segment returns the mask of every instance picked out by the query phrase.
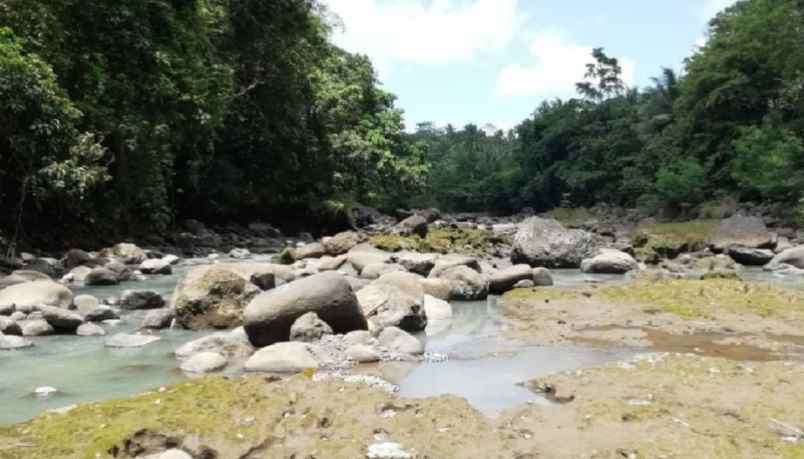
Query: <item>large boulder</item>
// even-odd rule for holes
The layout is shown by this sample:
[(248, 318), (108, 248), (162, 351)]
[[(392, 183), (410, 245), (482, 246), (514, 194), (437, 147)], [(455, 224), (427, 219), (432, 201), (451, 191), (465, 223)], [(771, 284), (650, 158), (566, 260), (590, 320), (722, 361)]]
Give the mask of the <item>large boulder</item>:
[(386, 274), (393, 272), (405, 271), (404, 267), (398, 264), (390, 263), (378, 263), (374, 264), (371, 264), (364, 267), (359, 276), (365, 279), (376, 279)]
[(552, 274), (549, 269), (541, 267), (533, 268), (532, 275), (532, 279), (534, 286), (550, 286), (554, 285), (554, 281), (552, 277)]
[(12, 336), (0, 334), (0, 350), (13, 350), (26, 348), (34, 346), (30, 340), (17, 336)]
[(44, 319), (56, 330), (62, 332), (74, 333), (79, 326), (84, 323), (84, 318), (80, 315), (62, 308), (50, 306), (40, 306), (37, 308), (42, 314)]
[(396, 327), (387, 327), (379, 334), (378, 338), (379, 344), (392, 352), (403, 354), (419, 355), (424, 353), (425, 348), (421, 341), (415, 337)]
[(347, 254), (347, 260), (359, 274), (367, 265), (385, 263), (391, 259), (392, 254), (381, 250), (374, 247), (369, 244), (359, 244), (350, 250)]
[(728, 248), (727, 253), (733, 260), (742, 265), (749, 266), (762, 266), (771, 261), (774, 257), (774, 252), (768, 249), (759, 249), (733, 245)]
[(424, 300), (424, 306), (428, 321), (425, 331), (428, 336), (438, 334), (446, 330), (450, 327), (453, 314), (452, 305), (448, 302), (443, 300), (429, 295), (425, 295)]
[(196, 330), (205, 329), (220, 329), (233, 328), (242, 324), (243, 311), (250, 300), (259, 293), (260, 289), (249, 281), (244, 275), (223, 265), (203, 266), (192, 269), (175, 289), (172, 302), (174, 306), (177, 323), (183, 327)]
[(239, 327), (230, 331), (217, 332), (189, 342), (176, 349), (175, 356), (181, 359), (185, 359), (197, 353), (208, 351), (219, 353), (229, 358), (242, 360), (253, 354), (255, 349), (248, 339), (243, 327)]
[(95, 267), (84, 277), (84, 283), (89, 286), (110, 286), (119, 284), (121, 280), (118, 272), (106, 267)]
[(303, 315), (296, 320), (291, 327), (290, 332), (290, 341), (312, 342), (319, 341), (324, 335), (333, 334), (332, 328), (327, 323), (323, 321), (314, 312), (310, 312)]
[[(779, 253), (768, 263), (767, 268), (770, 269), (778, 269), (784, 267), (784, 265), (792, 266), (799, 269), (804, 269), (804, 245), (788, 249)], [(2, 291), (0, 291), (0, 299), (2, 296)], [(2, 304), (1, 300), (0, 304)]]
[(53, 334), (55, 332), (55, 328), (43, 319), (33, 319), (31, 320), (26, 320), (19, 322), (23, 336), (45, 336)]
[(309, 344), (300, 342), (279, 342), (271, 345), (259, 350), (246, 361), (245, 367), (246, 371), (257, 372), (280, 373), (296, 373), (304, 371), (308, 369), (317, 369), (320, 363), (316, 357), (316, 352), (313, 346)]
[(441, 278), (442, 273), (457, 266), (465, 266), (478, 272), (482, 272), (482, 269), (477, 259), (469, 256), (451, 254), (445, 255), (438, 258), (428, 276), (431, 278)]
[(412, 215), (399, 222), (392, 230), (394, 234), (406, 236), (416, 235), (422, 238), (426, 237), (428, 233), (428, 222), (426, 218), (420, 215)]
[(291, 326), (300, 317), (309, 312), (314, 312), (338, 334), (367, 328), (366, 320), (362, 313), (356, 297), (348, 281), (341, 275), (331, 272), (326, 272), (301, 279), (256, 296), (246, 307), (244, 317), (244, 326), (251, 342), (256, 346), (261, 347), (289, 339)]
[(725, 251), (731, 246), (735, 245), (750, 248), (772, 248), (774, 241), (774, 237), (768, 230), (764, 222), (761, 218), (744, 216), (738, 214), (722, 221), (720, 225), (711, 233), (709, 241), (715, 250), (720, 251)]
[(489, 280), (489, 289), (491, 293), (497, 294), (501, 294), (510, 290), (519, 282), (523, 280), (532, 280), (533, 276), (533, 268), (526, 264), (520, 264), (497, 272), (492, 275)]
[(623, 274), (638, 269), (638, 262), (630, 255), (624, 252), (614, 249), (600, 249), (594, 257), (583, 260), (581, 266), (581, 270), (586, 273), (605, 274)]
[(36, 306), (41, 305), (68, 308), (72, 305), (73, 295), (69, 289), (60, 284), (47, 280), (42, 280), (17, 284), (0, 290), (0, 309), (8, 308), (9, 305), (22, 306)]
[(107, 258), (117, 258), (122, 260), (124, 264), (134, 265), (138, 265), (147, 259), (147, 255), (144, 250), (132, 243), (119, 243), (112, 247), (101, 251), (101, 256)]
[(183, 372), (194, 373), (198, 374), (209, 373), (221, 370), (228, 364), (226, 357), (216, 352), (205, 351), (193, 355), (185, 361), (181, 363), (180, 367)]
[(520, 224), (518, 229), (513, 238), (513, 245), (511, 257), (512, 262), (516, 264), (523, 263), (538, 267), (557, 268), (579, 268), (583, 259), (588, 258), (593, 255), (601, 243), (596, 236), (586, 231), (577, 229), (567, 229), (556, 220), (537, 217), (531, 217)]
[(159, 330), (169, 328), (175, 317), (175, 311), (171, 308), (161, 308), (159, 309), (154, 309), (148, 312), (141, 323), (140, 328), (145, 329)]
[(344, 254), (360, 243), (361, 238), (358, 233), (351, 231), (345, 231), (337, 234), (331, 237), (322, 239), (322, 243), (326, 251), (329, 255), (336, 256)]
[(4, 316), (0, 316), (0, 334), (22, 336), (22, 329), (16, 321)]
[(313, 243), (309, 243), (295, 249), (294, 251), (295, 259), (299, 260), (311, 258), (320, 258), (328, 253), (323, 244), (314, 241)]
[(158, 309), (165, 306), (165, 300), (160, 294), (154, 291), (142, 290), (125, 290), (121, 295), (119, 303), (122, 309), (131, 310), (143, 310)]
[(62, 264), (64, 268), (69, 271), (78, 266), (87, 265), (91, 264), (93, 260), (92, 256), (88, 253), (82, 250), (78, 249), (70, 249), (64, 256), (62, 260)]
[(149, 259), (142, 262), (139, 266), (139, 270), (144, 274), (155, 274), (168, 275), (172, 273), (172, 259), (165, 257), (167, 258), (155, 259)]
[(391, 261), (400, 265), (410, 272), (424, 276), (428, 276), (430, 272), (433, 268), (439, 256), (436, 254), (428, 253), (406, 252), (408, 251), (395, 254), (392, 256)]
[(371, 323), (373, 329), (380, 329), (391, 326), (414, 332), (424, 330), (427, 325), (427, 318), (423, 303), (424, 296), (420, 286), (417, 290), (406, 290), (387, 282), (375, 282), (360, 290), (356, 295), (364, 315)]
[(76, 330), (76, 335), (84, 337), (97, 336), (106, 336), (106, 331), (102, 327), (96, 324), (88, 322), (79, 326)]
[(451, 268), (439, 274), (439, 278), (449, 281), (451, 287), (450, 296), (451, 300), (468, 301), (481, 300), (487, 298), (489, 291), (489, 283), (484, 275), (464, 265), (460, 265)]

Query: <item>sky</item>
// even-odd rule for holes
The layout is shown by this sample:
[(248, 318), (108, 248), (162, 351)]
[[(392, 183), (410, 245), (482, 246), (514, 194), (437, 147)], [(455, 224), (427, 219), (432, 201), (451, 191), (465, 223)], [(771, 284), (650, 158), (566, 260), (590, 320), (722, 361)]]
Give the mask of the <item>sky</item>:
[(511, 128), (530, 115), (544, 99), (575, 96), (575, 82), (581, 81), (593, 47), (604, 47), (607, 54), (621, 60), (625, 82), (630, 86), (646, 86), (662, 67), (681, 69), (683, 60), (706, 40), (706, 23), (719, 11), (736, 0), (477, 0), (323, 0), (324, 4), (340, 18), (341, 25), (332, 36), (336, 44), (349, 51), (368, 55), (373, 61), (383, 88), (397, 95), (397, 106), (405, 111), (406, 125), (410, 131), (418, 122), (431, 121), (439, 125), (492, 124), (503, 129)]

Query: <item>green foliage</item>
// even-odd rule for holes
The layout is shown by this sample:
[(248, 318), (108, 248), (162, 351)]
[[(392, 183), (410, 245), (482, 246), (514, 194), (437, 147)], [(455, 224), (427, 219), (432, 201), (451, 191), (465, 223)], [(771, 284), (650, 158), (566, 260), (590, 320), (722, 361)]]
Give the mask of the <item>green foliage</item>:
[(704, 187), (706, 183), (706, 176), (704, 168), (696, 161), (691, 159), (687, 159), (677, 161), (668, 166), (661, 169), (657, 172), (656, 179), (656, 193), (666, 202), (673, 205), (679, 205), (685, 203), (693, 203), (700, 202), (703, 196)]
[(739, 129), (740, 136), (734, 141), (735, 156), (732, 175), (747, 195), (754, 194), (766, 199), (787, 200), (800, 197), (804, 191), (804, 141), (791, 132), (767, 126), (759, 127), (752, 126)]

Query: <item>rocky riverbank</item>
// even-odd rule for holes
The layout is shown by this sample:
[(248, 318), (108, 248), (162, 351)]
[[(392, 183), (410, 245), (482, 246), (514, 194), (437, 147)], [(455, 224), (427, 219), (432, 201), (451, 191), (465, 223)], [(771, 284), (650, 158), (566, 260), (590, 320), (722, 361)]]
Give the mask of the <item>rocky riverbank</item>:
[[(19, 358), (44, 335), (108, 336), (103, 341), (108, 348), (145, 348), (160, 340), (160, 330), (178, 326), (202, 335), (175, 349), (176, 366), (187, 375), (223, 373), (230, 379), (199, 380), (135, 399), (170, 405), (166, 394), (225, 386), (236, 394), (217, 400), (218, 394), (188, 393), (213, 403), (248, 404), (242, 397), (293, 406), (300, 395), (330, 399), (332, 391), (368, 391), (327, 375), (350, 375), (357, 366), (385, 362), (438, 361), (447, 357), (428, 351), (426, 337), (447, 331), (456, 305), (499, 295), (507, 336), (529, 346), (595, 346), (692, 353), (679, 359), (725, 357), (739, 362), (800, 361), (804, 356), (804, 291), (743, 281), (745, 270), (764, 268), (770, 277), (804, 280), (804, 247), (800, 232), (782, 228), (769, 229), (761, 218), (738, 215), (722, 220), (664, 224), (646, 220), (636, 222), (604, 220), (562, 223), (551, 218), (526, 216), (498, 219), (481, 215), (443, 216), (433, 210), (401, 214), (397, 222), (380, 217), (363, 228), (313, 240), (309, 235), (284, 239), (268, 225), (253, 226), (274, 242), (260, 246), (274, 255), (261, 255), (245, 246), (224, 245), (202, 224), (188, 224), (195, 235), (189, 250), (174, 252), (123, 243), (95, 252), (72, 249), (56, 259), (25, 254), (12, 264), (18, 268), (0, 279), (0, 346)], [(176, 447), (196, 457), (285, 457), (295, 453), (330, 457), (551, 457), (549, 446), (539, 439), (557, 425), (533, 425), (511, 434), (504, 423), (491, 422), (455, 398), (403, 402), (386, 392), (379, 398), (367, 398), (349, 409), (366, 414), (355, 430), (397, 415), (370, 405), (382, 402), (414, 407), (415, 415), (449, 423), (443, 442), (428, 428), (419, 433), (400, 425), (387, 432), (405, 432), (404, 438), (392, 439), (381, 430), (371, 429), (379, 449), (388, 448), (398, 456), (373, 454), (371, 440), (338, 424), (321, 425), (308, 432), (295, 427), (276, 438), (276, 416), (253, 420), (255, 436), (231, 439), (184, 420), (188, 413), (145, 412), (136, 426), (124, 417), (108, 437), (105, 431), (85, 432), (59, 450), (40, 449), (53, 457), (95, 457), (93, 453), (135, 458)], [(25, 448), (51, 448), (46, 432), (66, 432), (54, 424), (96, 408), (95, 417), (117, 422), (117, 407), (130, 405), (129, 416), (145, 408), (135, 401), (80, 406), (64, 415), (51, 415), (5, 430), (11, 446), (0, 448), (0, 457), (24, 457)], [(606, 276), (613, 283), (554, 288), (554, 269), (574, 269), (590, 275)], [(173, 278), (181, 273), (172, 294), (135, 287), (144, 279)], [(136, 332), (115, 333), (115, 325), (134, 311), (148, 311)], [(614, 450), (605, 449), (593, 457), (630, 457), (634, 437), (628, 437)], [(126, 286), (118, 296), (74, 295), (75, 288), (100, 288)], [(470, 449), (487, 455), (470, 456), (453, 449), (472, 436), (493, 446)], [(575, 406), (576, 395), (558, 395), (542, 384), (539, 388), (549, 399)], [(609, 448), (613, 445), (594, 437), (577, 448)], [(327, 456), (321, 438), (343, 455)], [(203, 253), (204, 259), (182, 260), (178, 255)], [(611, 394), (589, 392), (584, 397), (606, 399)], [(301, 373), (307, 376), (278, 381), (273, 378)], [(664, 381), (671, 391), (685, 379)], [(265, 374), (269, 379), (240, 377), (249, 373)], [(337, 412), (337, 398), (322, 404)], [(587, 449), (571, 449), (566, 455), (586, 454)], [(472, 419), (466, 427), (456, 419)], [(784, 449), (770, 444), (773, 454)], [(273, 386), (290, 392), (273, 393)], [(278, 456), (267, 454), (275, 446)]]

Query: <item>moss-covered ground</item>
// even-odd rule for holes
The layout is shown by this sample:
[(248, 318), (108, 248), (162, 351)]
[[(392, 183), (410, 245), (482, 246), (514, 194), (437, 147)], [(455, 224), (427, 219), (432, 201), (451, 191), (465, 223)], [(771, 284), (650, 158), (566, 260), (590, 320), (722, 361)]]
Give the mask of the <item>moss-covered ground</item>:
[(497, 245), (511, 243), (505, 237), (488, 230), (476, 229), (464, 229), (444, 227), (445, 228), (432, 228), (424, 239), (417, 235), (405, 236), (387, 234), (371, 236), (370, 241), (375, 247), (385, 250), (392, 251), (405, 250), (426, 253), (432, 252), (445, 254), (452, 253), (481, 256), (490, 254)]

